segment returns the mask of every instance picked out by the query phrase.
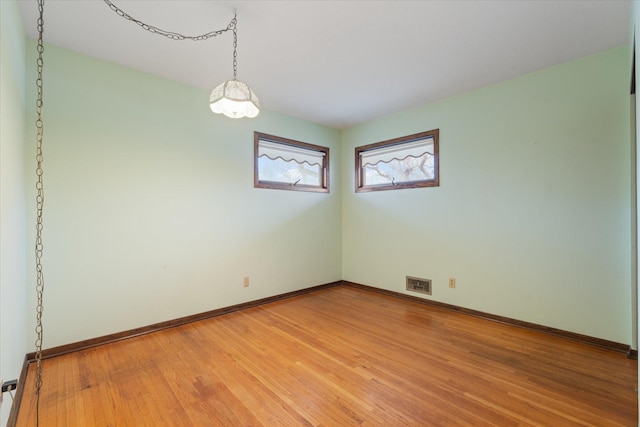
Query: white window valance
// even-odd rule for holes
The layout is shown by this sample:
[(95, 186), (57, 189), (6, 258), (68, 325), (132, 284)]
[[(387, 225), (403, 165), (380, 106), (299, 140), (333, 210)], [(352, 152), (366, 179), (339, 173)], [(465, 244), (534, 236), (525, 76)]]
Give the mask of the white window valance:
[(307, 163), (310, 165), (315, 165), (322, 166), (324, 161), (325, 154), (322, 152), (312, 150), (264, 140), (260, 140), (258, 147), (258, 157), (267, 157), (272, 160), (275, 160), (279, 158), (287, 162), (294, 161), (300, 164)]
[(421, 157), (426, 153), (433, 155), (434, 153), (434, 141), (433, 137), (426, 138), (406, 143), (379, 148), (368, 151), (361, 152), (362, 167), (369, 165), (373, 166), (380, 162), (387, 163), (394, 159), (398, 160), (402, 160), (409, 156), (417, 158)]

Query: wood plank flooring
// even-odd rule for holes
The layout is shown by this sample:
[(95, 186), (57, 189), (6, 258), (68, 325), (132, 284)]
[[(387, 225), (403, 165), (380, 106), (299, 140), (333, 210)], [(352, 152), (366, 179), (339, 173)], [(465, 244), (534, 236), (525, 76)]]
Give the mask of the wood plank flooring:
[[(459, 426), (637, 426), (637, 361), (628, 359), (624, 354), (351, 287), (339, 286), (116, 343), (45, 360), (39, 426)], [(33, 363), (28, 374), (17, 426), (34, 426)]]

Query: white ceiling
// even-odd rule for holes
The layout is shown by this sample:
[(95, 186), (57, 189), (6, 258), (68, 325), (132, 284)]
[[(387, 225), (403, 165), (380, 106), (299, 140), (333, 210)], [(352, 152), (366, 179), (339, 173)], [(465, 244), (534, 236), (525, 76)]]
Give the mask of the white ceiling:
[[(197, 1), (111, 0), (133, 17), (164, 30), (195, 35), (226, 27), (236, 8), (238, 17), (238, 78), (248, 83), (259, 97), (263, 108), (338, 128), (342, 128), (618, 46), (628, 44), (631, 36), (631, 1), (558, 1)], [(46, 0), (45, 5), (45, 42), (210, 91), (217, 84), (232, 77), (232, 34), (228, 32), (216, 38), (200, 42), (171, 40), (148, 32), (115, 14), (102, 0)], [(35, 0), (19, 0), (27, 34), (34, 39), (37, 8)]]

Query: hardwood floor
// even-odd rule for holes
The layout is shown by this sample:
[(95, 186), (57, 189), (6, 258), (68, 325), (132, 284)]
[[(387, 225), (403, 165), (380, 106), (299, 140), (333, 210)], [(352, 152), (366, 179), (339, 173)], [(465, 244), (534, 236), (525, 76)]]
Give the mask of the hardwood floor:
[[(637, 426), (637, 361), (629, 359), (624, 354), (543, 334), (346, 286), (339, 286), (115, 343), (45, 360), (39, 426), (449, 426), (529, 426)], [(17, 426), (34, 426), (33, 363), (28, 374)]]

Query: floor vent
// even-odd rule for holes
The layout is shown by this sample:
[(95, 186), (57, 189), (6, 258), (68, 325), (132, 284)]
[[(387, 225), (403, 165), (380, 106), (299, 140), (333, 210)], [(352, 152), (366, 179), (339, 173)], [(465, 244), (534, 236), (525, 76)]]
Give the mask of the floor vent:
[(431, 295), (432, 293), (432, 284), (431, 280), (407, 276), (406, 279), (406, 289), (410, 291)]

